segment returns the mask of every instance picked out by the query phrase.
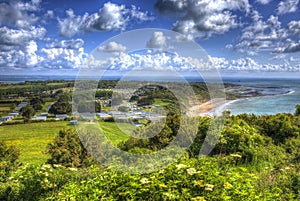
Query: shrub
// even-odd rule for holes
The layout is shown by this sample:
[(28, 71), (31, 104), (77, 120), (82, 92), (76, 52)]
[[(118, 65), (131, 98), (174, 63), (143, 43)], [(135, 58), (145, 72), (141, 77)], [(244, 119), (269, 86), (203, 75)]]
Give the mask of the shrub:
[(67, 167), (80, 167), (85, 166), (91, 164), (93, 160), (84, 147), (81, 142), (78, 135), (77, 134), (74, 130), (68, 129), (70, 130), (64, 130), (60, 131), (58, 136), (54, 139), (54, 142), (48, 145), (48, 151), (46, 151), (50, 154), (51, 158), (48, 161), (48, 163), (53, 164), (60, 164)]
[(6, 145), (3, 141), (0, 141), (0, 182), (1, 182), (5, 181), (10, 174), (12, 170), (15, 170), (20, 164), (18, 161), (19, 155), (20, 155), (18, 150), (15, 147)]

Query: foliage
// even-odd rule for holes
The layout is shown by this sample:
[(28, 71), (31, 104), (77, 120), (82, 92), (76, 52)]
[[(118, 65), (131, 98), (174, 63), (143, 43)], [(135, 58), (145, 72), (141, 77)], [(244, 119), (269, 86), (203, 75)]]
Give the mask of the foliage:
[(92, 159), (82, 144), (77, 133), (73, 130), (69, 129), (70, 130), (62, 130), (60, 131), (58, 136), (54, 139), (54, 142), (48, 145), (48, 151), (47, 151), (50, 155), (51, 157), (48, 161), (48, 163), (53, 164), (60, 164), (67, 167), (78, 167), (85, 166), (91, 163)]
[(16, 147), (6, 145), (3, 141), (0, 141), (0, 182), (1, 182), (5, 181), (8, 176), (9, 176), (11, 171), (16, 169), (16, 168), (19, 164), (18, 160), (19, 156), (19, 151), (14, 148)]
[(118, 109), (118, 111), (124, 112), (128, 112), (129, 110), (130, 109), (126, 106), (119, 106)]
[(24, 106), (26, 107), (21, 108), (20, 112), (23, 117), (27, 119), (30, 119), (35, 113), (35, 109), (34, 111), (33, 107), (29, 106)]
[(54, 103), (49, 110), (49, 113), (56, 114), (70, 114), (72, 111), (72, 107), (70, 103), (68, 102), (60, 102), (58, 101)]
[(41, 110), (43, 108), (42, 105), (44, 104), (44, 100), (42, 98), (38, 97), (34, 97), (32, 98), (31, 98), (29, 102), (31, 106), (32, 106), (35, 111)]
[(0, 126), (0, 140), (5, 141), (6, 144), (15, 146), (20, 152), (19, 160), (24, 164), (28, 163), (33, 164), (40, 164), (45, 163), (49, 156), (45, 153), (47, 145), (48, 144), (53, 141), (53, 140), (60, 130), (70, 127), (69, 124), (64, 121), (60, 121), (50, 122), (41, 122), (37, 123), (33, 122), (29, 124), (3, 125)]

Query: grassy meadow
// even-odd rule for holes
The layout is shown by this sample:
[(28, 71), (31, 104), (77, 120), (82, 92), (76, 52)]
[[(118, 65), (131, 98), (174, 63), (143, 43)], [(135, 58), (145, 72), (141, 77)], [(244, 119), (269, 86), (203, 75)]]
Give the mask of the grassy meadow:
[[(20, 160), (22, 163), (39, 164), (43, 164), (50, 157), (45, 153), (47, 144), (52, 142), (55, 136), (57, 136), (60, 130), (64, 129), (75, 128), (74, 126), (70, 126), (68, 121), (58, 121), (56, 122), (40, 122), (36, 123), (24, 124), (6, 125), (0, 126), (0, 140), (4, 140), (8, 145), (13, 145), (21, 151)], [(122, 124), (122, 129), (124, 128), (125, 132), (124, 134), (117, 125), (113, 122), (99, 122), (100, 127), (108, 139), (115, 145), (124, 140), (128, 139), (128, 137), (125, 133), (130, 130), (135, 127), (128, 124)]]
[(58, 134), (59, 130), (66, 128), (70, 128), (68, 122), (64, 121), (58, 122), (44, 122), (25, 124), (6, 125), (0, 127), (0, 140), (4, 140), (8, 145), (13, 145), (20, 150), (20, 160), (22, 163), (41, 164), (47, 160), (48, 156), (44, 153), (46, 149), (47, 144), (53, 141), (54, 137)]

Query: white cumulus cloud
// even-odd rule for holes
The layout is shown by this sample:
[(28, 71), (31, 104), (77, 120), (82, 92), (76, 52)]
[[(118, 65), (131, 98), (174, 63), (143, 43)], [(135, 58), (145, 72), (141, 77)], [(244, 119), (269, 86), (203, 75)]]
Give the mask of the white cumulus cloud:
[(37, 1), (33, 0), (30, 2), (14, 1), (0, 2), (0, 25), (15, 26), (19, 28), (25, 28), (32, 25), (37, 22), (39, 18), (33, 13), (39, 9), (39, 7), (40, 1)]
[(111, 42), (110, 42), (106, 45), (98, 47), (97, 51), (103, 52), (115, 54), (120, 54), (121, 52), (125, 52), (127, 49), (127, 47), (121, 44), (117, 43), (113, 41)]
[(142, 21), (152, 20), (152, 17), (148, 16), (147, 12), (140, 11), (137, 7), (133, 6), (130, 8), (126, 8), (125, 5), (119, 5), (109, 2), (108, 2), (96, 13), (90, 14), (86, 13), (82, 16), (78, 15), (77, 17), (72, 9), (66, 10), (67, 18), (63, 19), (59, 19), (59, 24), (60, 34), (64, 36), (70, 37), (74, 35), (79, 33), (83, 33), (89, 31), (95, 31), (116, 30), (124, 30), (128, 25), (129, 21), (135, 21), (133, 20)]
[(162, 33), (164, 32), (154, 32), (152, 36), (148, 42), (147, 43), (147, 47), (150, 48), (156, 48), (160, 49), (166, 47), (167, 37)]
[(295, 12), (297, 11), (298, 7), (299, 0), (282, 0), (278, 5), (277, 10), (278, 14), (283, 14)]
[(231, 12), (239, 10), (242, 11), (249, 12), (251, 6), (247, 0), (234, 0), (236, 1), (218, 0), (211, 1), (205, 0), (157, 0), (156, 7), (160, 13), (174, 16), (178, 19), (174, 24), (173, 29), (183, 34), (188, 38), (191, 39), (195, 37), (206, 38), (211, 36), (214, 34), (223, 34), (229, 31), (229, 30), (237, 27), (239, 23), (236, 16)]

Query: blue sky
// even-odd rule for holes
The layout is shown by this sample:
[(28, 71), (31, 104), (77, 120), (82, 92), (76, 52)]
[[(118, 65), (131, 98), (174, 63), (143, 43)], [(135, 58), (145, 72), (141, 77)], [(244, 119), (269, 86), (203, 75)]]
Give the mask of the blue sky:
[[(173, 30), (182, 34), (186, 40), (194, 40), (206, 51), (217, 68), (223, 71), (233, 71), (300, 72), (300, 21), (299, 0), (151, 0), (132, 0), (128, 1), (114, 0), (109, 1), (93, 0), (86, 1), (72, 0), (9, 0), (0, 2), (0, 73), (31, 74), (35, 73), (52, 74), (71, 72), (76, 73), (91, 51), (95, 49), (100, 44), (114, 36), (132, 30), (144, 28), (159, 28)], [(168, 39), (159, 32), (152, 41), (155, 47)], [(127, 49), (118, 43), (113, 43), (105, 48), (116, 48)]]

